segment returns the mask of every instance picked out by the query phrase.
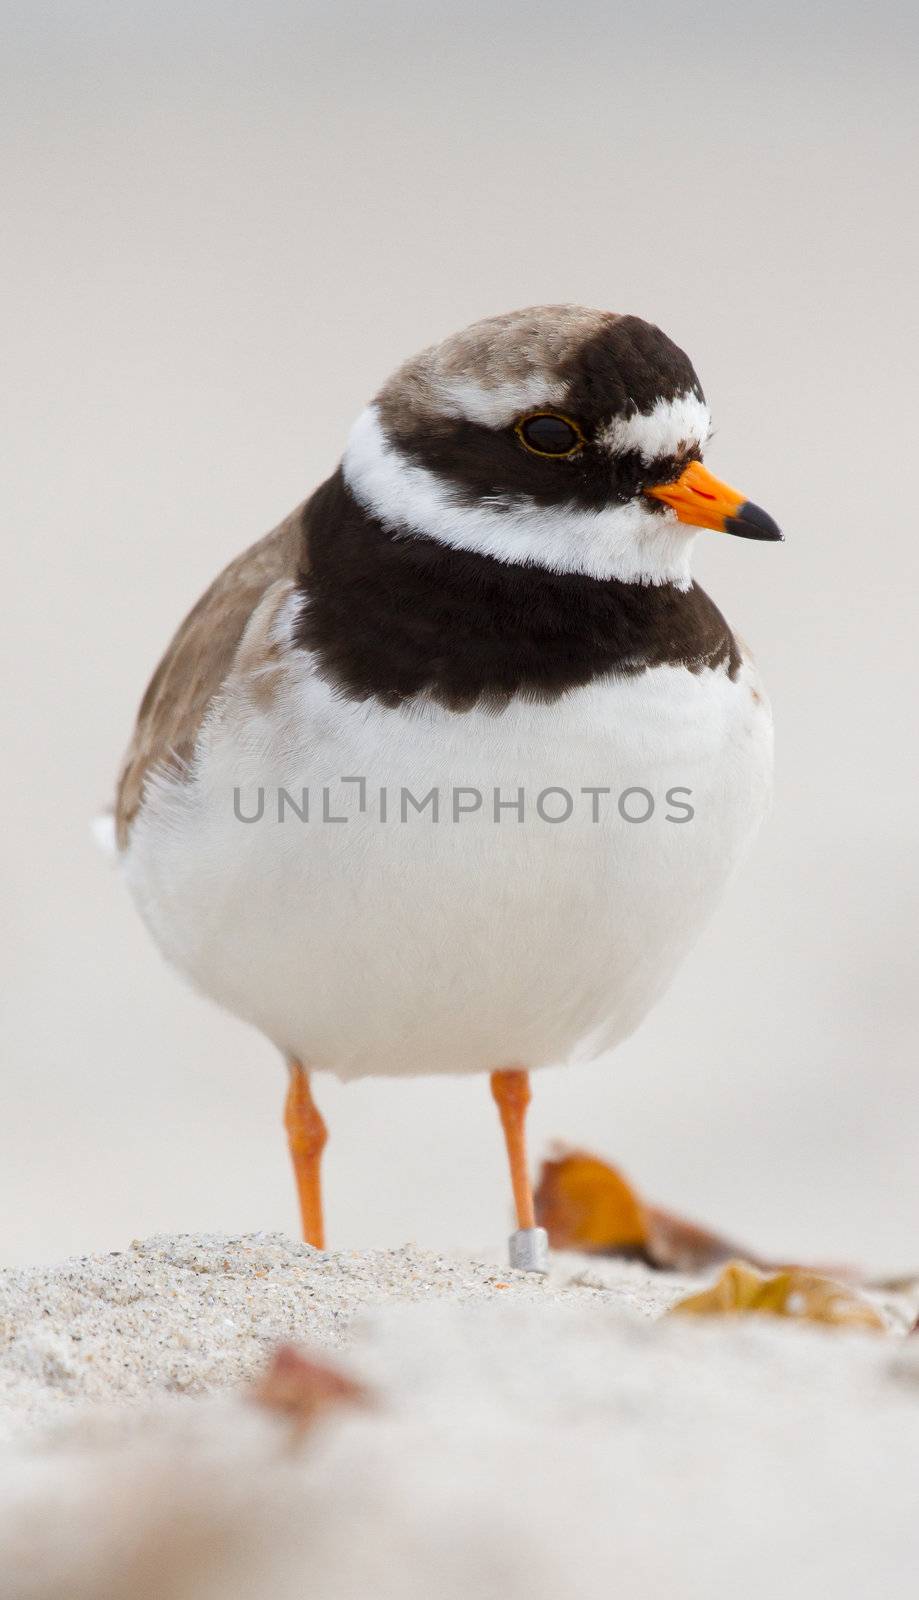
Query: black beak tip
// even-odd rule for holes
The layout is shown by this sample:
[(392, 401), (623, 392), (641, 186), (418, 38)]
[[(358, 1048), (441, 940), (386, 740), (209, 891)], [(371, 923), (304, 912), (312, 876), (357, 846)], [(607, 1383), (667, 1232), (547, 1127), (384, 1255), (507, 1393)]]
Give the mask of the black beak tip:
[(736, 515), (725, 520), (725, 531), (729, 534), (762, 541), (783, 542), (784, 536), (775, 521), (760, 507), (751, 502), (747, 501), (740, 506)]

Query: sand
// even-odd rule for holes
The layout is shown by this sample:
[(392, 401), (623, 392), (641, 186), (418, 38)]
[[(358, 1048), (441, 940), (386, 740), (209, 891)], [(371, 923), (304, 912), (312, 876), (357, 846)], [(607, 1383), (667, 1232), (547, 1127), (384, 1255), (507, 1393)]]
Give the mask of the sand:
[[(760, 1319), (696, 1322), (661, 1317), (688, 1282), (634, 1265), (558, 1257), (547, 1281), (505, 1271), (499, 1264), (413, 1250), (323, 1255), (274, 1234), (237, 1238), (153, 1238), (119, 1254), (0, 1274), (0, 1592), (3, 1600), (213, 1600), (396, 1597), (515, 1600), (620, 1594), (628, 1600), (707, 1600), (724, 1595), (796, 1600), (827, 1589), (838, 1600), (907, 1591), (919, 1571), (919, 1340), (903, 1337), (916, 1309), (909, 1294), (883, 1296), (888, 1335), (846, 1333)], [(331, 1359), (368, 1388), (374, 1403), (330, 1413), (302, 1437), (247, 1396), (277, 1343), (292, 1340)]]

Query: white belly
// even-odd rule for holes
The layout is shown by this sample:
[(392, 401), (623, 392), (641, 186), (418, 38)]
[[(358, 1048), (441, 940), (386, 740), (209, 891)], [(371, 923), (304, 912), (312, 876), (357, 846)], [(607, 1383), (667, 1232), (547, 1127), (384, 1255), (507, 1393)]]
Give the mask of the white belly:
[[(209, 996), (262, 1029), (284, 1052), (341, 1076), (477, 1071), (518, 1063), (530, 1067), (598, 1054), (628, 1034), (653, 1004), (707, 918), (769, 804), (772, 720), (750, 665), (732, 682), (724, 672), (658, 668), (625, 681), (601, 681), (549, 705), (516, 702), (504, 711), (453, 714), (429, 703), (396, 710), (338, 700), (301, 655), (280, 693), (266, 710), (243, 694), (232, 697), (205, 727), (191, 780), (155, 783), (135, 826), (124, 866), (132, 891), (163, 953)], [(631, 787), (649, 791), (655, 810), (644, 823), (625, 821), (616, 802)], [(303, 822), (285, 801), (285, 820), (276, 820), (282, 787), (300, 806), (309, 790), (310, 819)], [(635, 816), (648, 811), (648, 797), (633, 793), (623, 804)], [(523, 790), (524, 821), (508, 806), (495, 815), (494, 798), (516, 802)], [(440, 810), (412, 808), (434, 789)], [(342, 778), (366, 779), (363, 811), (360, 786)]]

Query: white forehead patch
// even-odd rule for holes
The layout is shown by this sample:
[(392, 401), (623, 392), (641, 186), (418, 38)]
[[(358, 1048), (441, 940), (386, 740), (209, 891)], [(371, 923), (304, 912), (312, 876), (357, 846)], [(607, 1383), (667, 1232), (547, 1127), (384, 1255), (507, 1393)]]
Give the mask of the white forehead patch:
[(462, 417), (474, 423), (494, 428), (508, 426), (524, 413), (543, 406), (557, 406), (563, 403), (567, 391), (566, 385), (537, 371), (525, 377), (489, 386), (468, 378), (436, 376), (431, 385), (434, 397), (444, 415)]
[(690, 391), (670, 400), (659, 399), (649, 413), (636, 413), (629, 418), (614, 419), (600, 435), (600, 443), (614, 455), (637, 451), (646, 464), (676, 454), (681, 445), (703, 448), (708, 437), (711, 421), (708, 406)]

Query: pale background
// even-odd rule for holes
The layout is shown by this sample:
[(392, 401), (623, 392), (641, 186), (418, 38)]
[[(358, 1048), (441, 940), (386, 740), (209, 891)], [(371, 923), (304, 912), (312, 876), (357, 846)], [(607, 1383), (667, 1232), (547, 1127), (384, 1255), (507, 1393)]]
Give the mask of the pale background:
[[(777, 809), (754, 857), (670, 994), (636, 1037), (602, 1068), (540, 1076), (531, 1120), (536, 1153), (557, 1135), (618, 1157), (648, 1193), (770, 1249), (866, 1260), (880, 1268), (919, 1266), (919, 1089), (915, 952), (919, 924), (916, 675), (916, 53), (908, 5), (729, 5), (524, 3), (257, 4), (22, 4), (3, 7), (4, 321), (2, 825), (3, 981), (0, 1258), (11, 1262), (114, 1247), (154, 1230), (293, 1228), (295, 1211), (279, 1123), (284, 1076), (267, 1043), (191, 994), (157, 957), (115, 874), (94, 851), (88, 822), (106, 801), (139, 696), (174, 626), (221, 564), (282, 516), (334, 465), (350, 420), (401, 357), (478, 316), (533, 302), (565, 299), (638, 313), (658, 322), (692, 354), (716, 414), (710, 466), (776, 515), (788, 533), (784, 548), (700, 537), (698, 572), (755, 649), (774, 698), (778, 732)], [(486, 1084), (469, 1080), (317, 1085), (333, 1134), (327, 1155), (329, 1229), (336, 1244), (496, 1245), (509, 1221), (504, 1164)]]

